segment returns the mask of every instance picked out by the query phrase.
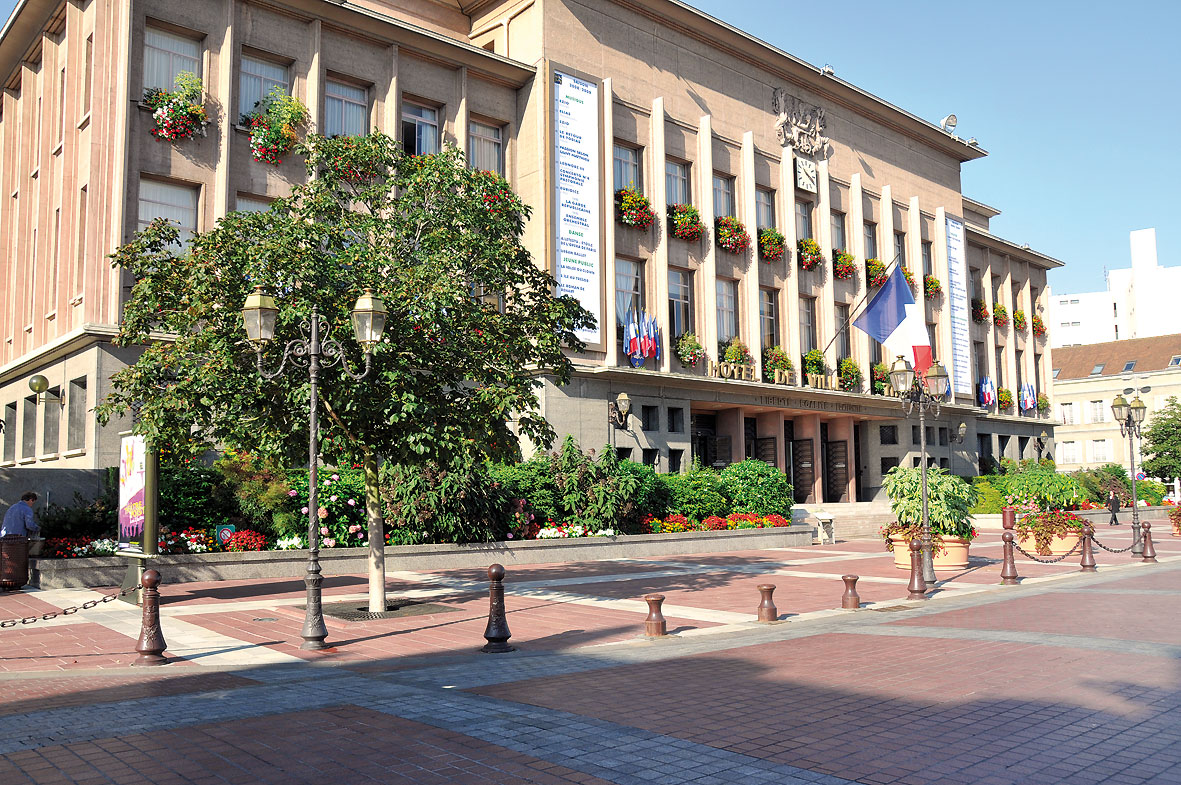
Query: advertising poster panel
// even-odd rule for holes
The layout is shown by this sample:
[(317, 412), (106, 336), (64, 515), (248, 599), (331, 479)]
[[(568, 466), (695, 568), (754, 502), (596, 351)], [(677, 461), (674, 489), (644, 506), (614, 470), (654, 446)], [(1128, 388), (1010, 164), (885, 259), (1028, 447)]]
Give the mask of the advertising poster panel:
[(948, 281), (947, 298), (950, 314), (952, 360), (950, 370), (954, 394), (973, 396), (973, 386), (971, 370), (970, 314), (964, 228), (962, 221), (948, 217), (946, 221), (947, 239)]
[(124, 436), (121, 443), (119, 470), (118, 550), (143, 552), (145, 519), (146, 445), (142, 436)]

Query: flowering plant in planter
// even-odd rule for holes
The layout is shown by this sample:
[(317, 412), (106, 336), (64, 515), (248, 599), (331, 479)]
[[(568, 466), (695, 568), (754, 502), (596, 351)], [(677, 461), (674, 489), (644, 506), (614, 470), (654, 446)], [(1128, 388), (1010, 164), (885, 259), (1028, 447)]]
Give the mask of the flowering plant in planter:
[(876, 395), (884, 395), (889, 382), (889, 371), (888, 366), (884, 363), (876, 363), (871, 366), (871, 385), (872, 393)]
[(933, 299), (942, 293), (941, 281), (933, 275), (924, 275), (923, 282), (924, 294), (927, 299)]
[(768, 227), (758, 230), (758, 238), (759, 256), (766, 263), (782, 260), (785, 252), (786, 239), (777, 229)]
[(157, 88), (146, 88), (142, 102), (153, 111), (154, 126), (150, 133), (158, 138), (173, 141), (189, 138), (198, 132), (204, 137), (208, 119), (203, 103), (203, 84), (200, 78), (189, 72), (181, 72), (175, 78), (174, 89), (170, 91)]
[(856, 266), (854, 256), (841, 249), (836, 249), (833, 253), (833, 278), (840, 280), (847, 280), (856, 277)]
[[(971, 508), (977, 503), (978, 493), (974, 486), (938, 467), (928, 467), (927, 472), (927, 494), (929, 523), (932, 536), (933, 552), (943, 552), (943, 538), (953, 538), (973, 541), (978, 535), (972, 524)], [(922, 509), (921, 468), (896, 466), (885, 475), (882, 486), (890, 500), (891, 510), (897, 520), (880, 530), (887, 550), (892, 552), (894, 545), (890, 537), (900, 538), (908, 542), (921, 536)]]
[(1002, 329), (1006, 328), (1009, 323), (1009, 316), (1006, 307), (1000, 303), (995, 303), (993, 310), (993, 322), (996, 327)]
[(270, 93), (257, 103), (252, 111), (242, 117), (242, 121), (250, 130), (250, 146), (255, 160), (276, 165), (282, 163), (282, 157), (294, 147), (298, 140), (295, 130), (307, 122), (309, 115), (308, 110), (298, 99), (277, 86), (271, 89)]
[(885, 284), (887, 280), (886, 269), (884, 264), (879, 259), (871, 258), (866, 260), (865, 266), (866, 274), (866, 278), (869, 286), (879, 288)]
[(1036, 408), (1039, 414), (1045, 416), (1049, 414), (1051, 408), (1050, 401), (1047, 394), (1038, 392), (1036, 400)]
[(621, 224), (642, 230), (648, 230), (655, 221), (655, 213), (652, 209), (648, 198), (634, 188), (623, 188), (616, 192), (617, 219)]
[(719, 355), (722, 360), (728, 363), (735, 364), (749, 364), (753, 363), (753, 358), (746, 344), (737, 337), (733, 337), (727, 342), (719, 342)]
[(806, 270), (812, 270), (824, 261), (819, 247), (815, 240), (808, 238), (798, 240), (797, 247), (798, 256), (801, 267)]
[(904, 278), (912, 290), (914, 290), (916, 286), (915, 278), (909, 268), (903, 266), (902, 271)]
[(742, 223), (732, 216), (722, 216), (715, 219), (715, 231), (718, 245), (725, 251), (735, 254), (745, 254), (750, 246), (750, 236)]
[(1027, 325), (1027, 318), (1025, 313), (1022, 309), (1018, 309), (1013, 312), (1013, 322), (1014, 330), (1019, 333), (1025, 332)]
[(1008, 388), (1002, 387), (997, 390), (997, 395), (998, 407), (1001, 411), (1012, 409), (1014, 401), (1012, 392)]
[(693, 332), (687, 332), (677, 338), (673, 348), (675, 355), (682, 365), (689, 367), (695, 367), (705, 356), (705, 350)]
[(763, 353), (763, 375), (764, 379), (773, 378), (776, 371), (781, 371), (788, 374), (794, 370), (794, 366), (789, 355), (782, 346), (775, 346), (766, 348)]
[(812, 349), (804, 355), (802, 365), (805, 373), (815, 375), (823, 375), (827, 372), (826, 361), (823, 352), (818, 349)]
[(1050, 556), (1052, 540), (1074, 534), (1082, 534), (1084, 520), (1073, 512), (1062, 510), (1052, 510), (1048, 511), (1034, 511), (1022, 516), (1015, 529), (1016, 533), (1023, 538), (1033, 537), (1037, 555)]
[(1035, 314), (1031, 320), (1032, 328), (1032, 332), (1035, 337), (1044, 338), (1048, 334), (1041, 316)]
[(989, 311), (984, 301), (978, 298), (974, 298), (971, 302), (971, 311), (973, 321), (979, 324), (987, 322), (990, 317)]
[(841, 390), (849, 392), (861, 392), (862, 371), (854, 359), (850, 357), (845, 357), (840, 360), (838, 364), (839, 386)]
[(705, 233), (705, 228), (697, 209), (692, 204), (671, 204), (667, 207), (670, 232), (674, 238), (692, 242), (699, 241)]

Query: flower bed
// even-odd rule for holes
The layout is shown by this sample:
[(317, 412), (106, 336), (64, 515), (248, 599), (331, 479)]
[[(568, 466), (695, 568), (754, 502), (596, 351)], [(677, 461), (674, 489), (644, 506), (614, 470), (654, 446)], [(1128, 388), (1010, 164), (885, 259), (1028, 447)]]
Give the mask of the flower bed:
[(617, 220), (623, 225), (642, 230), (648, 230), (655, 221), (655, 213), (652, 209), (648, 198), (633, 188), (625, 188), (616, 192), (617, 214)]
[(797, 250), (800, 266), (805, 270), (811, 271), (821, 264), (823, 259), (819, 246), (814, 239), (806, 238), (798, 241), (797, 246)]
[(722, 216), (715, 219), (715, 233), (719, 247), (730, 253), (742, 255), (748, 252), (750, 245), (750, 236), (743, 224), (734, 217)]
[(669, 233), (675, 238), (691, 242), (699, 241), (704, 236), (705, 228), (698, 211), (692, 204), (668, 204)]
[(786, 249), (786, 239), (780, 232), (773, 228), (763, 228), (758, 231), (758, 238), (759, 256), (764, 262), (769, 263), (782, 260)]
[(856, 274), (856, 265), (854, 256), (841, 249), (836, 249), (833, 253), (833, 278), (840, 280), (847, 280), (855, 278)]
[(747, 529), (780, 528), (791, 526), (791, 522), (782, 516), (774, 514), (761, 516), (750, 513), (733, 513), (726, 517), (711, 516), (699, 522), (690, 520), (681, 515), (668, 515), (663, 520), (651, 517), (645, 521), (645, 525), (653, 533), (661, 534), (700, 531), (727, 531)]

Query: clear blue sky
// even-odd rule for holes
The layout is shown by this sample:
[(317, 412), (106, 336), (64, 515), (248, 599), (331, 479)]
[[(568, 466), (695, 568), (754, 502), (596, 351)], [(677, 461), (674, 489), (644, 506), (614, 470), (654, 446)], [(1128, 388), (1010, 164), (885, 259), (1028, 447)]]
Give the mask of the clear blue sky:
[[(885, 3), (874, 0), (828, 0), (820, 4), (771, 0), (690, 0), (696, 7), (816, 65), (832, 64), (838, 76), (932, 122), (951, 112), (958, 116), (957, 135), (976, 138), (992, 155), (963, 166), (963, 193), (1004, 211), (991, 224), (996, 233), (1065, 261), (1068, 267), (1050, 274), (1053, 290), (1064, 293), (1103, 289), (1103, 269), (1129, 265), (1128, 232), (1156, 226), (1160, 262), (1169, 266), (1181, 265), (1181, 156), (1174, 138), (1181, 126), (1181, 56), (1177, 36), (1181, 28), (1181, 4), (1171, 0), (1128, 0), (1113, 5), (1061, 0), (995, 0), (987, 5), (919, 0)], [(16, 1), (0, 0), (0, 17), (6, 19)]]

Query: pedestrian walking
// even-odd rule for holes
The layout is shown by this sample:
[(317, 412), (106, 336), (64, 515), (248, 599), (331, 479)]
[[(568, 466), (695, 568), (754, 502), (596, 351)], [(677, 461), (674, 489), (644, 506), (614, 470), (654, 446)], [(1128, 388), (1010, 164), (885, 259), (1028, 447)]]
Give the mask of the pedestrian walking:
[(39, 531), (33, 511), (33, 506), (38, 498), (36, 493), (28, 491), (21, 495), (20, 501), (10, 507), (4, 516), (2, 525), (0, 525), (0, 536), (17, 535), (25, 536), (36, 535)]
[(1113, 490), (1109, 491), (1108, 504), (1107, 506), (1111, 513), (1111, 518), (1108, 524), (1112, 526), (1118, 525), (1118, 521), (1117, 514), (1120, 508), (1120, 502), (1118, 497)]

